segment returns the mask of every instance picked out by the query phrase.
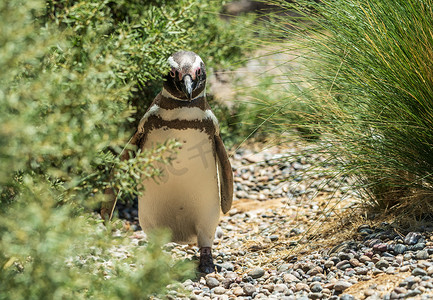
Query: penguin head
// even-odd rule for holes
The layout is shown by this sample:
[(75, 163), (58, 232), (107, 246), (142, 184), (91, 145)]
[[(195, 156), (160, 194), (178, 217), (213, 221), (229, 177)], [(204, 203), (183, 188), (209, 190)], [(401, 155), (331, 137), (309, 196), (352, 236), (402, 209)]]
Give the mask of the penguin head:
[(171, 69), (168, 74), (164, 77), (165, 79), (163, 87), (173, 98), (185, 101), (191, 101), (200, 95), (204, 91), (206, 82), (206, 73), (205, 66), (201, 58), (196, 53), (189, 51), (179, 51), (170, 56), (167, 61)]

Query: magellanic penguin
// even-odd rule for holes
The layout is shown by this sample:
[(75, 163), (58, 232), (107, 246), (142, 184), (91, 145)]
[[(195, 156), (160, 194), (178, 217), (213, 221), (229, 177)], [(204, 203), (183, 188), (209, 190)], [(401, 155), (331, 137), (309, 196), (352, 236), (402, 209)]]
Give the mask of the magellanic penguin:
[(216, 228), (219, 221), (220, 208), (224, 214), (231, 208), (233, 193), (233, 174), (226, 150), (220, 135), (219, 124), (206, 99), (205, 89), (206, 83), (206, 70), (202, 60), (195, 52), (181, 51), (173, 54), (167, 59), (171, 69), (165, 77), (162, 90), (156, 97), (141, 120), (131, 143), (142, 149), (152, 148), (170, 139), (174, 139), (182, 144), (171, 166), (166, 164), (162, 177), (158, 180), (145, 180), (143, 183), (145, 190), (139, 198), (139, 220), (144, 231), (160, 227), (170, 228), (173, 241), (181, 243), (192, 243), (196, 241), (200, 251), (199, 270), (207, 274), (215, 271), (211, 250)]

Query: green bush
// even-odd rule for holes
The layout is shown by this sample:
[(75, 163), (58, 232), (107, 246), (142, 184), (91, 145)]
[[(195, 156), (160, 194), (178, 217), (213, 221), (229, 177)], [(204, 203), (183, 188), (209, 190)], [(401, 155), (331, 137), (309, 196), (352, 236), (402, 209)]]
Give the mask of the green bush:
[(433, 192), (433, 151), (431, 145), (433, 138), (433, 80), (432, 73), (433, 37), (430, 32), (433, 25), (432, 0), (393, 1), (389, 0), (353, 1), (339, 1), (304, 2), (293, 5), (282, 1), (278, 3), (290, 11), (294, 9), (304, 16), (304, 21), (290, 20), (286, 17), (278, 18), (274, 32), (278, 34), (282, 31), (301, 42), (304, 48), (305, 64), (309, 74), (314, 74), (306, 79), (312, 86), (304, 98), (313, 114), (303, 114), (304, 124), (312, 124), (316, 131), (321, 133), (324, 143), (318, 145), (318, 150), (325, 152), (338, 161), (340, 174), (349, 175), (357, 179), (359, 191), (375, 206), (383, 209), (393, 206), (409, 208), (405, 211), (418, 216), (431, 211), (430, 199)]
[[(138, 178), (158, 176), (160, 171), (154, 167), (156, 163), (169, 163), (178, 145), (173, 140), (153, 150), (140, 152), (134, 159), (120, 161), (118, 156), (132, 133), (134, 112), (144, 108), (162, 84), (159, 79), (166, 71), (165, 60), (170, 53), (180, 49), (195, 50), (205, 58), (209, 66), (227, 66), (247, 49), (242, 45), (241, 31), (217, 18), (222, 2), (189, 1), (41, 1), (0, 1), (0, 105), (0, 215), (0, 299), (90, 298), (105, 299), (144, 299), (153, 294), (161, 294), (168, 283), (191, 275), (191, 266), (172, 262), (169, 255), (163, 253), (160, 246), (166, 241), (165, 234), (151, 238), (147, 247), (130, 246), (128, 258), (117, 259), (110, 253), (115, 247), (126, 247), (127, 239), (112, 236), (110, 228), (102, 229), (90, 212), (103, 198), (103, 190), (108, 186), (120, 187), (124, 193), (135, 193), (140, 187)], [(112, 267), (103, 262), (113, 261)], [(139, 101), (140, 109), (134, 108)]]
[(118, 61), (113, 70), (121, 84), (127, 84), (131, 85), (129, 101), (137, 111), (130, 127), (132, 132), (148, 106), (161, 88), (161, 74), (168, 72), (166, 60), (169, 55), (180, 50), (187, 50), (194, 51), (202, 57), (206, 64), (208, 70), (226, 68), (230, 68), (242, 58), (252, 46), (251, 40), (252, 35), (248, 27), (253, 21), (252, 17), (246, 16), (235, 22), (230, 23), (220, 20), (219, 14), (224, 1), (187, 0), (173, 1), (162, 0), (144, 1), (114, 1), (106, 0), (65, 1), (49, 1), (47, 11), (46, 18), (55, 22), (63, 28), (67, 28), (72, 31), (74, 47), (79, 49), (79, 58), (85, 65), (90, 58), (89, 51), (96, 44), (101, 45), (106, 53), (113, 55)]
[(7, 214), (0, 219), (0, 229), (2, 233), (0, 241), (0, 299), (123, 299), (148, 299), (149, 295), (163, 295), (167, 285), (176, 280), (182, 280), (193, 275), (189, 264), (181, 261), (173, 263), (171, 255), (163, 252), (162, 247), (168, 240), (168, 234), (161, 232), (149, 237), (149, 245), (137, 246), (131, 245), (130, 238), (120, 235), (113, 239), (111, 232), (88, 216), (77, 217), (67, 206), (57, 207), (56, 202), (49, 193), (50, 188), (39, 182), (37, 191), (33, 190), (36, 182), (28, 182), (32, 189), (25, 192), (25, 196), (32, 197), (33, 202), (25, 205), (21, 203), (7, 210)]

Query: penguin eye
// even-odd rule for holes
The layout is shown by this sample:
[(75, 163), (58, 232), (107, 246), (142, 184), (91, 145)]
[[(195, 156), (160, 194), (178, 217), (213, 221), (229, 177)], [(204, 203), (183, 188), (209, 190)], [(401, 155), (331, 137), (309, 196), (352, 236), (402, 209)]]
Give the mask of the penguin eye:
[(201, 74), (201, 68), (199, 68), (196, 73), (197, 73), (197, 76), (200, 76)]
[(177, 77), (176, 76), (175, 72), (172, 70), (170, 72), (170, 76), (173, 78)]

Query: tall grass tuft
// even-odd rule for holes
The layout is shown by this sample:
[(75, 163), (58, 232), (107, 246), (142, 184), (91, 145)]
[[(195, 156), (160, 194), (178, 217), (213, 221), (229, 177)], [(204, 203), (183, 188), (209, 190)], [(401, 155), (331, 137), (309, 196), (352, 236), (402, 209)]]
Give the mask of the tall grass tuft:
[[(321, 142), (317, 144), (317, 150), (325, 152), (338, 162), (338, 173), (356, 178), (356, 187), (368, 204), (380, 209), (399, 208), (413, 216), (423, 217), (432, 216), (433, 178), (433, 6), (433, 0), (409, 0), (405, 1), (383, 0), (336, 0), (317, 3), (312, 1), (292, 3), (281, 1), (274, 2), (287, 10), (295, 10), (302, 16), (295, 19), (281, 14), (270, 23), (275, 34), (298, 41), (302, 45), (305, 74), (313, 74), (305, 79), (310, 86), (302, 92), (302, 102), (307, 103), (308, 111), (299, 114), (304, 128), (321, 135)], [(287, 72), (288, 79), (293, 74)]]

